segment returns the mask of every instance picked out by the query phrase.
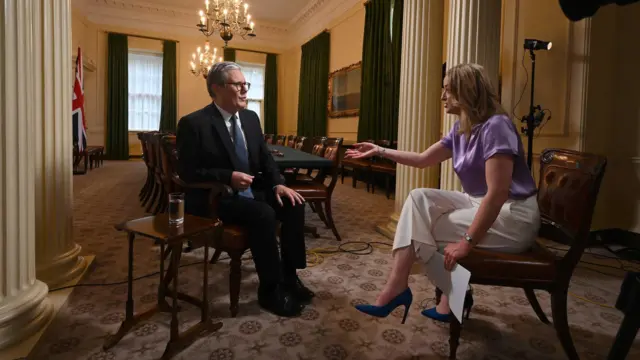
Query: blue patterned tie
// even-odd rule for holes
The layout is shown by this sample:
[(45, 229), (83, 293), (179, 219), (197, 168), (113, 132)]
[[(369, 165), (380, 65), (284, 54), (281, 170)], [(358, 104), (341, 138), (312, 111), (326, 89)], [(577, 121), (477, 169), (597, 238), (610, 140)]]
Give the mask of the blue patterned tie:
[[(232, 115), (230, 120), (232, 123), (232, 135), (236, 154), (245, 169), (250, 169), (248, 152), (244, 138), (243, 138), (238, 119), (236, 115)], [(249, 198), (254, 198), (251, 188), (250, 187), (245, 190), (237, 192), (240, 195)]]

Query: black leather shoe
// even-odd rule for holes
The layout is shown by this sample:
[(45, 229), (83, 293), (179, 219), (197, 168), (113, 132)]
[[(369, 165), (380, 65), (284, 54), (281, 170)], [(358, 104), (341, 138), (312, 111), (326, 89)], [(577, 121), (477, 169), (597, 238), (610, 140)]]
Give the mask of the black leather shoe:
[(292, 317), (299, 316), (304, 306), (288, 291), (283, 286), (279, 285), (269, 291), (259, 292), (258, 297), (259, 305), (266, 310), (283, 317)]
[(299, 278), (296, 276), (292, 279), (286, 282), (287, 289), (294, 297), (298, 302), (305, 305), (311, 303), (312, 298), (315, 297), (315, 293), (305, 286)]

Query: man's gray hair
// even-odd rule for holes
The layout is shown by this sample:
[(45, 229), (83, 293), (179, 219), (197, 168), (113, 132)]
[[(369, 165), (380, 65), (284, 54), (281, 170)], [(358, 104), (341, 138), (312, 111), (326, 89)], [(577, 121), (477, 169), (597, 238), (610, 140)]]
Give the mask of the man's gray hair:
[(228, 78), (228, 72), (232, 70), (241, 70), (241, 67), (237, 63), (228, 61), (222, 61), (214, 64), (210, 69), (208, 73), (206, 81), (207, 87), (208, 92), (211, 97), (214, 97), (214, 93), (212, 89), (212, 85), (216, 84), (217, 85), (224, 86)]

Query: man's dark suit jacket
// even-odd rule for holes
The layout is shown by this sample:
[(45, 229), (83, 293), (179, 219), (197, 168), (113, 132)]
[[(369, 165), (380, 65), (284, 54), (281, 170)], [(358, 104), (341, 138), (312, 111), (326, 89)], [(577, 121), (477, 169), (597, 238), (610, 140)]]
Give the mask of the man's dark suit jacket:
[[(232, 172), (237, 171), (247, 173), (254, 176), (253, 182), (251, 187), (254, 193), (270, 190), (275, 186), (284, 183), (278, 167), (268, 149), (265, 142), (257, 114), (250, 110), (241, 110), (238, 114), (245, 137), (249, 156), (249, 169), (244, 168), (235, 153), (234, 145), (221, 113), (213, 103), (204, 108), (183, 117), (178, 123), (176, 140), (179, 160), (178, 172), (182, 180), (186, 182), (205, 182), (216, 181), (230, 186)], [(200, 216), (209, 216), (209, 197), (208, 190), (194, 189), (187, 189), (185, 193), (185, 212)]]

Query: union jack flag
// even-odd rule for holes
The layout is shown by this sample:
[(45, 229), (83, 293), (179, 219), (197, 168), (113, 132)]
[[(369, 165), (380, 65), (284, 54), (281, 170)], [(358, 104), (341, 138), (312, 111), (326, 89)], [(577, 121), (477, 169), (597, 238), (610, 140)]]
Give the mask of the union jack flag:
[(83, 152), (87, 145), (86, 126), (86, 120), (84, 108), (83, 74), (82, 52), (79, 46), (76, 62), (75, 80), (74, 83), (72, 108), (73, 130), (73, 136), (74, 146), (77, 146), (78, 151)]

